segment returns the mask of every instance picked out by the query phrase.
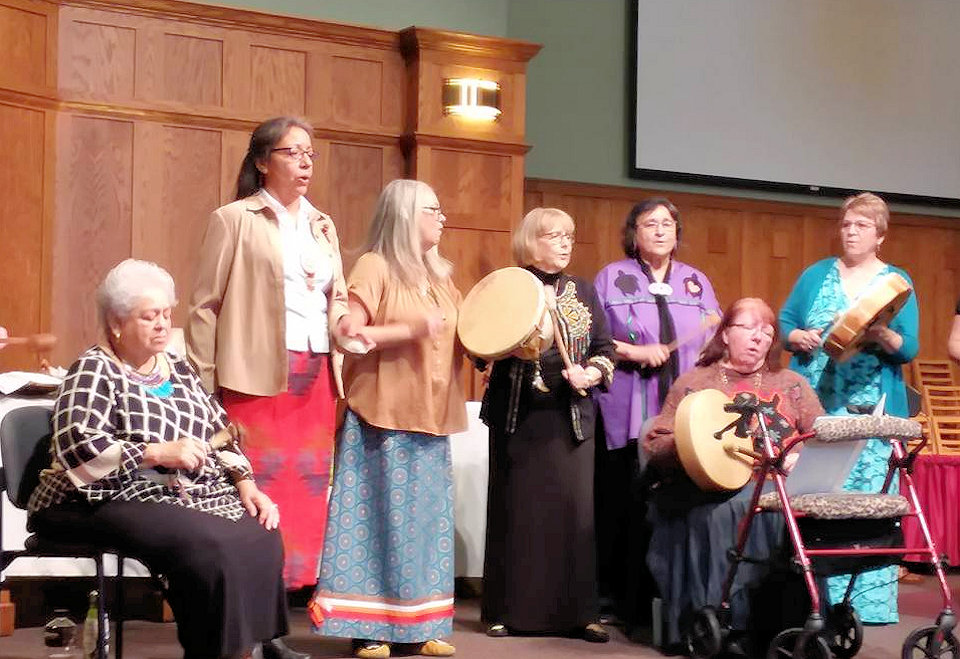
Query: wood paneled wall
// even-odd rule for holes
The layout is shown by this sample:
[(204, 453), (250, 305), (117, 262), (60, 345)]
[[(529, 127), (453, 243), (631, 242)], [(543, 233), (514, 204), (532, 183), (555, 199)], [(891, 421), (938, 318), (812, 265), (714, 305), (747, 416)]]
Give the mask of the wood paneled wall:
[[(98, 337), (93, 291), (108, 269), (129, 255), (158, 262), (174, 275), (182, 302), (175, 314), (175, 324), (183, 324), (201, 235), (210, 210), (233, 199), (235, 178), (252, 129), (265, 118), (285, 113), (304, 117), (315, 126), (314, 147), (319, 154), (309, 195), (313, 204), (335, 217), (348, 266), (356, 259), (377, 194), (389, 179), (413, 175), (435, 186), (450, 220), (444, 249), (459, 265), (457, 283), (465, 289), (494, 262), (474, 244), (503, 241), (522, 210), (525, 68), (540, 46), (513, 41), (416, 28), (401, 33), (167, 0), (0, 0), (0, 37), (5, 61), (0, 73), (0, 172), (10, 194), (0, 225), (4, 259), (0, 259), (0, 322), (17, 335), (50, 330), (60, 338), (51, 361), (65, 366)], [(501, 82), (504, 114), (494, 123), (466, 123), (443, 115), (440, 100), (442, 78), (469, 73)], [(13, 348), (0, 352), (0, 369), (36, 367), (35, 357)]]
[[(525, 209), (543, 206), (562, 208), (571, 214), (577, 223), (577, 241), (570, 271), (591, 278), (606, 264), (622, 258), (621, 238), (624, 219), (634, 204), (651, 196), (667, 196), (681, 211), (682, 234), (678, 258), (704, 271), (713, 283), (722, 306), (744, 296), (761, 297), (778, 311), (802, 270), (817, 260), (840, 253), (838, 206), (828, 207), (622, 187), (527, 179), (525, 193)], [(930, 216), (892, 214), (891, 225), (879, 256), (886, 261), (905, 269), (913, 280), (920, 308), (920, 357), (947, 359), (946, 345), (960, 288), (960, 274), (957, 263), (960, 252), (960, 220)]]

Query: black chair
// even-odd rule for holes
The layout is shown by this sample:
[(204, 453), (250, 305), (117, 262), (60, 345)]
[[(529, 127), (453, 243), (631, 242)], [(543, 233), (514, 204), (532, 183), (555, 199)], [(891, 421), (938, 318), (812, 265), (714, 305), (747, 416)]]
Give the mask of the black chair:
[[(7, 413), (0, 424), (0, 492), (5, 492), (13, 505), (21, 509), (26, 509), (29, 498), (38, 484), (41, 470), (48, 467), (51, 461), (50, 452), (52, 432), (52, 411), (42, 406), (28, 406), (15, 409)], [(34, 533), (25, 540), (25, 550), (2, 550), (2, 506), (0, 506), (0, 573), (19, 557), (61, 557), (90, 559), (94, 561), (99, 592), (99, 614), (98, 659), (107, 659), (106, 598), (103, 558), (109, 553), (117, 557), (117, 571), (114, 619), (117, 626), (114, 644), (116, 659), (122, 659), (123, 566), (124, 556), (109, 547), (92, 544), (58, 542)]]

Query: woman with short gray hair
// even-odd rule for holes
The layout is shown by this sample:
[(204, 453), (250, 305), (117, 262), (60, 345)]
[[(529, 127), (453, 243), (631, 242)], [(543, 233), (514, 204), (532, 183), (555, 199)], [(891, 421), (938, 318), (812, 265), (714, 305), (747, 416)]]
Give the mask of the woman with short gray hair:
[(189, 658), (263, 657), (263, 649), (288, 631), (278, 507), (254, 483), (251, 466), (235, 442), (236, 434), (220, 404), (204, 390), (194, 369), (184, 358), (166, 352), (176, 297), (173, 279), (158, 265), (128, 258), (110, 271), (96, 292), (97, 304), (103, 332), (103, 341), (85, 351), (67, 372), (53, 410), (52, 466), (44, 470), (28, 504), (32, 525), (45, 536), (69, 542), (107, 543), (169, 579), (167, 598), (177, 621), (179, 640)]

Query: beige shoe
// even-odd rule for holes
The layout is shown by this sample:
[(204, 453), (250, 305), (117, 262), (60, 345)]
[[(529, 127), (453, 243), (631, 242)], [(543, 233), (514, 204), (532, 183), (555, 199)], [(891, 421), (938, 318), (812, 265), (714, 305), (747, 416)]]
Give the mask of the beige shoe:
[(440, 639), (433, 639), (422, 644), (418, 650), (417, 654), (424, 656), (444, 657), (453, 656), (455, 652), (455, 646)]
[(388, 643), (376, 641), (354, 641), (353, 656), (362, 659), (388, 659), (390, 656), (390, 647)]

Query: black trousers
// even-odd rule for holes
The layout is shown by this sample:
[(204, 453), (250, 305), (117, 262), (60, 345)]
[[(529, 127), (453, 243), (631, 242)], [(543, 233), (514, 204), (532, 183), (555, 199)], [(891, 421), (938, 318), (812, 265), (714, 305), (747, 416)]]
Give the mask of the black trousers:
[(632, 442), (623, 448), (611, 450), (606, 447), (602, 418), (597, 423), (595, 471), (595, 523), (597, 543), (598, 586), (601, 598), (628, 627), (649, 623), (652, 599), (656, 593), (656, 588), (646, 564), (646, 554), (649, 546), (650, 530), (646, 519), (647, 499), (647, 486), (642, 467), (639, 463), (636, 443)]
[(228, 657), (247, 650), (256, 643), (287, 634), (288, 627), (285, 592), (282, 576), (283, 548), (279, 532), (265, 530), (256, 519), (246, 515), (236, 522), (211, 514), (164, 503), (109, 501), (94, 506), (83, 502), (62, 503), (34, 513), (30, 520), (33, 528), (46, 537), (57, 540), (106, 544), (127, 556), (142, 561), (152, 572), (164, 575), (169, 583), (168, 600), (177, 622), (178, 638), (188, 659)]

